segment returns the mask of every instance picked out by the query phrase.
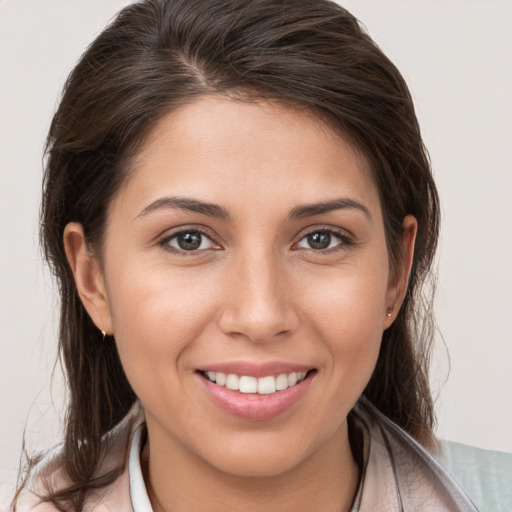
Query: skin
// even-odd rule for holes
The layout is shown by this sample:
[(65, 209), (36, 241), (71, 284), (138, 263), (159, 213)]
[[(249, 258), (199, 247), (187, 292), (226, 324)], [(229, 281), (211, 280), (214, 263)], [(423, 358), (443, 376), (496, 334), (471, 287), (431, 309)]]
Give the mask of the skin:
[[(156, 126), (135, 161), (132, 172), (110, 206), (101, 260), (87, 247), (80, 224), (68, 224), (64, 236), (67, 254), (82, 301), (98, 328), (114, 335), (126, 375), (145, 408), (149, 440), (143, 452), (146, 482), (155, 510), (189, 511), (350, 510), (360, 476), (349, 446), (346, 417), (371, 377), (377, 359), (383, 330), (390, 326), (404, 296), (414, 245), (416, 222), (411, 216), (404, 219), (403, 249), (404, 263), (396, 276), (390, 273), (379, 195), (366, 161), (353, 147), (314, 116), (274, 104), (238, 102), (217, 96), (206, 96), (164, 117)], [(316, 370), (302, 399), (283, 414), (265, 421), (244, 420), (220, 409), (209, 397), (196, 370), (204, 365), (236, 360), (260, 363), (268, 360), (304, 364)], [(229, 219), (162, 204), (162, 199), (172, 197), (192, 199), (220, 206)], [(344, 207), (312, 215), (292, 216), (298, 207), (341, 199), (353, 201)], [(206, 234), (198, 251), (180, 251), (176, 232), (200, 230)], [(307, 234), (330, 231), (330, 246), (325, 249), (313, 249)]]

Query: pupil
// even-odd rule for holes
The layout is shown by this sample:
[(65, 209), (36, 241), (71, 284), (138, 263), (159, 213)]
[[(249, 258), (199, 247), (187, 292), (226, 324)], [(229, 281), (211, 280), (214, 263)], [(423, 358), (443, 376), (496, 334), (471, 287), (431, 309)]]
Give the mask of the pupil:
[(195, 250), (199, 248), (201, 244), (201, 234), (196, 232), (188, 232), (190, 233), (185, 233), (178, 235), (177, 241), (180, 248), (184, 250)]
[(331, 240), (331, 235), (328, 233), (322, 232), (319, 232), (308, 235), (308, 242), (310, 246), (314, 249), (325, 249), (329, 247)]

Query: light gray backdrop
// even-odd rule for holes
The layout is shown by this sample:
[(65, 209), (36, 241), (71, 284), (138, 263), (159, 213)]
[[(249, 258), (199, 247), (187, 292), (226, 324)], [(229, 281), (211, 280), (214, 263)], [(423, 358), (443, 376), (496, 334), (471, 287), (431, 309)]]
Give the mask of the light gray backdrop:
[[(412, 91), (442, 198), (444, 213), (439, 257), (440, 281), (436, 306), (440, 328), (451, 356), (451, 372), (446, 384), (447, 359), (442, 343), (438, 346), (432, 384), (438, 392), (439, 434), (446, 438), (483, 447), (512, 451), (512, 200), (512, 2), (508, 0), (348, 0), (342, 3), (363, 21), (374, 38), (402, 71)], [(63, 394), (58, 372), (53, 386), (54, 406), (51, 399), (50, 381), (55, 355), (55, 330), (57, 313), (51, 279), (45, 269), (38, 250), (37, 231), (43, 141), (65, 78), (82, 51), (119, 8), (129, 2), (119, 0), (0, 0), (0, 469), (0, 481), (12, 481), (18, 463), (24, 426), (31, 447), (44, 446), (58, 439), (58, 412)]]

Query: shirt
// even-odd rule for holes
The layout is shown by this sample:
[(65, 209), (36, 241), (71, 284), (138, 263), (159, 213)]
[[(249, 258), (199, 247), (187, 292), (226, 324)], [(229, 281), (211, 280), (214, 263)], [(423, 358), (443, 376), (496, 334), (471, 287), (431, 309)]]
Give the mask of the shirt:
[[(362, 441), (362, 466), (359, 487), (351, 512), (406, 512), (410, 511), (435, 512), (477, 512), (476, 508), (450, 475), (431, 455), (404, 431), (379, 412), (368, 400), (362, 398), (355, 407), (350, 417)], [(145, 426), (143, 407), (138, 401), (126, 416), (104, 439), (105, 458), (98, 472), (102, 473), (120, 466), (124, 468), (120, 476), (107, 487), (90, 493), (84, 511), (105, 512), (152, 512), (141, 469), (140, 457)], [(17, 511), (55, 512), (56, 508), (52, 503), (42, 502), (38, 495), (44, 491), (42, 484), (47, 481), (54, 486), (63, 486), (62, 465), (63, 453), (59, 448), (48, 454), (35, 468), (32, 476), (18, 503)]]

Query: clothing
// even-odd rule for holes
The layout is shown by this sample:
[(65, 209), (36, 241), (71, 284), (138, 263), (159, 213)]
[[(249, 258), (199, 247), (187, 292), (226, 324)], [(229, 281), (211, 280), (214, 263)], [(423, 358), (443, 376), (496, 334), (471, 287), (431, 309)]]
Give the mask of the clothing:
[(358, 418), (367, 428), (369, 439), (365, 439), (365, 446), (369, 446), (369, 454), (363, 476), (363, 490), (359, 512), (418, 511), (426, 512), (449, 511), (473, 512), (477, 510), (466, 495), (444, 468), (437, 462), (435, 458), (405, 432), (372, 406), (367, 400), (360, 402), (356, 412)]
[[(366, 400), (362, 399), (355, 408), (351, 417), (354, 427), (361, 437), (363, 450), (362, 475), (358, 494), (352, 512), (406, 512), (411, 511), (434, 512), (473, 512), (477, 510), (451, 477), (433, 457), (406, 433), (395, 425)], [(101, 469), (102, 474), (119, 466), (123, 467), (121, 475), (108, 487), (92, 493), (84, 510), (98, 512), (152, 512), (143, 479), (140, 465), (141, 441), (145, 427), (142, 407), (138, 402), (123, 420), (105, 438), (107, 453)], [(52, 504), (40, 502), (36, 495), (42, 488), (42, 474), (49, 474), (51, 483), (56, 486), (62, 479), (59, 468), (63, 455), (58, 449), (48, 455), (36, 468), (28, 490), (23, 493), (17, 511), (52, 512), (56, 510)]]
[(438, 460), (467, 492), (471, 499), (475, 504), (480, 512), (512, 512), (512, 453), (479, 448), (450, 441), (442, 441), (439, 451)]

